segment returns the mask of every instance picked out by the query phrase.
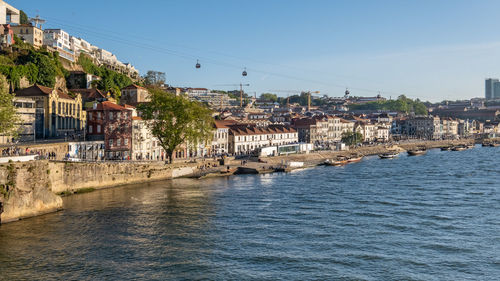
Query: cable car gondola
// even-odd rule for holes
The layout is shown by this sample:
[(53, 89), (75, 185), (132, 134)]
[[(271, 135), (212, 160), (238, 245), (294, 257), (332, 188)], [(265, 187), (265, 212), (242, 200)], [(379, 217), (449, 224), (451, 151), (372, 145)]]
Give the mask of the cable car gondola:
[(247, 74), (246, 67), (242, 73), (242, 76), (247, 76)]
[(197, 59), (196, 67), (198, 70), (201, 66), (198, 60)]

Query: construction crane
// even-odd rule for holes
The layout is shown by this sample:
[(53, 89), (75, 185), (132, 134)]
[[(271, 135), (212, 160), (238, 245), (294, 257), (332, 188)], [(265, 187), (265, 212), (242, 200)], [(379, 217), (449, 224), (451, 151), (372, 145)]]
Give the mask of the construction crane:
[[(310, 111), (311, 107), (311, 94), (318, 94), (321, 92), (319, 91), (306, 91), (288, 90), (274, 90), (270, 92), (279, 92), (300, 94), (303, 93), (307, 93), (308, 95), (308, 111)], [(287, 108), (289, 105), (289, 97), (287, 97)]]
[(243, 87), (246, 86), (250, 86), (250, 84), (246, 84), (240, 83), (238, 84), (226, 84), (214, 85), (217, 86), (230, 86), (235, 87), (239, 86), (240, 88), (240, 107), (243, 107)]

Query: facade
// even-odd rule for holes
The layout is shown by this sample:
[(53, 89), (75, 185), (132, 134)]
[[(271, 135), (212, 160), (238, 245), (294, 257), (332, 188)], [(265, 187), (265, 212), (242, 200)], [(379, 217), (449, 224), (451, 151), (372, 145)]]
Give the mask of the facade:
[(15, 92), (16, 97), (28, 98), (35, 101), (36, 109), (36, 138), (63, 137), (78, 134), (84, 129), (86, 122), (86, 115), (82, 108), (82, 99), (80, 94), (76, 94), (72, 97), (61, 91), (39, 85), (35, 85)]
[(104, 141), (84, 141), (80, 142), (68, 142), (68, 157), (86, 161), (97, 161), (104, 160), (105, 148)]
[(43, 30), (37, 27), (30, 24), (21, 24), (23, 25), (18, 25), (12, 26), (12, 29), (15, 35), (19, 37), (23, 41), (32, 45), (36, 48), (40, 48), (43, 44), (44, 40), (44, 35)]
[(43, 45), (51, 47), (58, 51), (60, 57), (62, 57), (72, 62), (75, 62), (75, 52), (72, 50), (70, 40), (70, 35), (62, 29), (46, 29), (42, 32), (44, 32)]
[(20, 22), (20, 11), (2, 0), (0, 0), (0, 24), (19, 24)]
[(148, 127), (147, 122), (140, 117), (134, 116), (132, 118), (132, 160), (144, 161), (145, 160), (150, 161), (154, 161), (165, 160), (166, 155), (158, 140), (152, 134), (150, 129)]
[(0, 25), (0, 44), (2, 44), (4, 46), (10, 46), (15, 43), (14, 40), (14, 33), (12, 28), (10, 24), (2, 24), (4, 25)]
[(121, 94), (120, 103), (122, 104), (137, 105), (137, 104), (151, 101), (149, 93), (147, 89), (143, 87), (133, 84), (121, 89)]
[(11, 136), (6, 136), (0, 135), (0, 144), (4, 144), (16, 142), (30, 142), (35, 140), (35, 115), (36, 117), (35, 101), (27, 98), (18, 98), (16, 97), (13, 102), (16, 108), (19, 120), (17, 124), (18, 126), (18, 135), (16, 139)]
[(418, 138), (431, 139), (440, 139), (442, 136), (442, 126), (440, 118), (437, 116), (414, 116), (405, 120), (405, 124), (402, 124), (401, 133), (410, 137)]
[(292, 120), (293, 127), (297, 129), (300, 142), (312, 143), (318, 145), (323, 144), (327, 144), (337, 142), (341, 140), (342, 134), (342, 123), (341, 118), (334, 116), (330, 116), (326, 115), (324, 116), (316, 116), (309, 118), (304, 118)]
[(495, 91), (496, 90), (496, 86), (495, 85), (499, 83), (499, 79), (489, 78), (485, 80), (485, 96), (486, 100), (488, 100), (495, 99), (497, 96), (500, 97), (500, 91), (498, 92), (498, 96)]
[(223, 120), (215, 120), (214, 125), (214, 133), (210, 150), (211, 154), (218, 155), (226, 153), (229, 153), (229, 130), (231, 125), (235, 125), (236, 123), (235, 121)]
[(294, 128), (283, 126), (270, 126), (266, 128), (259, 128), (254, 126), (238, 125), (234, 125), (230, 127), (229, 134), (229, 152), (236, 154), (249, 154), (258, 148), (288, 144), (297, 143), (298, 141), (298, 132)]
[(458, 131), (458, 124), (459, 124), (458, 120), (453, 119), (448, 117), (449, 118), (441, 118), (442, 128), (442, 137), (444, 138), (451, 139), (456, 138), (459, 136)]
[(377, 137), (378, 137), (377, 130), (378, 127), (374, 124), (372, 124), (368, 122), (358, 121), (357, 123), (356, 121), (354, 128), (355, 132), (360, 132), (363, 137), (363, 142), (369, 142), (376, 141)]
[(88, 140), (103, 140), (105, 145), (105, 159), (110, 160), (126, 160), (131, 159), (132, 139), (132, 111), (122, 106), (113, 103), (109, 101), (105, 101), (101, 103), (95, 103), (92, 109), (87, 110), (88, 117), (87, 136)]

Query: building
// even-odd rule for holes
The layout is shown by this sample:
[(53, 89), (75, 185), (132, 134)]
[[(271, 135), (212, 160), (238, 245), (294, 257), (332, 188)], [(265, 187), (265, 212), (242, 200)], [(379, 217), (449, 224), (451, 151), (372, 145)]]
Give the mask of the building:
[(298, 141), (298, 132), (294, 128), (285, 126), (270, 126), (266, 128), (260, 128), (255, 126), (239, 125), (230, 126), (229, 135), (229, 152), (236, 154), (249, 154), (258, 148), (288, 144), (297, 143)]
[(496, 88), (496, 84), (498, 84), (500, 79), (488, 78), (485, 81), (485, 96), (486, 100), (489, 100), (497, 98), (497, 97), (500, 98), (500, 91), (498, 92), (498, 96), (496, 92), (495, 91), (499, 88)]
[(20, 24), (20, 11), (2, 0), (0, 0), (0, 24)]
[(442, 124), (440, 118), (437, 116), (414, 116), (404, 119), (404, 124), (401, 124), (401, 134), (407, 136), (411, 138), (436, 139), (441, 139), (442, 135)]
[(2, 24), (4, 25), (0, 25), (0, 44), (2, 44), (2, 46), (10, 46), (15, 43), (14, 40), (14, 33), (12, 28), (10, 24)]
[(80, 142), (68, 142), (68, 154), (69, 158), (73, 158), (86, 161), (97, 161), (104, 160), (105, 148), (104, 141), (84, 141)]
[(459, 135), (458, 130), (459, 121), (449, 117), (445, 117), (447, 118), (441, 118), (442, 130), (442, 137), (448, 139), (453, 139), (458, 138)]
[(146, 102), (150, 102), (151, 100), (148, 90), (146, 88), (133, 84), (121, 89), (121, 93), (120, 104), (124, 104), (135, 105)]
[(36, 109), (36, 138), (63, 137), (78, 134), (84, 129), (86, 122), (86, 115), (82, 108), (82, 99), (80, 94), (76, 94), (72, 97), (62, 91), (39, 85), (35, 85), (15, 92), (16, 97), (28, 98), (35, 101)]
[(21, 24), (23, 25), (18, 25), (12, 26), (12, 29), (15, 35), (19, 37), (23, 41), (32, 45), (37, 49), (41, 47), (43, 45), (44, 39), (44, 35), (43, 30), (37, 27), (30, 24)]
[(211, 154), (220, 155), (220, 154), (229, 153), (229, 130), (231, 125), (235, 125), (236, 123), (235, 121), (227, 120), (214, 120), (214, 133), (210, 150)]
[(88, 117), (87, 134), (87, 139), (95, 141), (99, 140), (104, 141), (105, 147), (105, 160), (128, 160), (131, 158), (132, 140), (132, 110), (126, 108), (108, 101), (105, 101), (101, 103), (95, 103), (92, 109), (87, 110)]
[(13, 101), (15, 107), (16, 107), (18, 118), (18, 123), (16, 124), (18, 127), (18, 135), (14, 140), (12, 136), (4, 136), (0, 135), (0, 144), (5, 144), (15, 142), (17, 141), (22, 142), (31, 142), (35, 140), (35, 118), (36, 116), (35, 101), (31, 99), (27, 98), (20, 98), (16, 97)]
[(50, 47), (56, 50), (59, 54), (59, 56), (64, 58), (72, 62), (75, 62), (75, 52), (72, 50), (70, 40), (70, 35), (62, 29), (46, 29), (42, 32), (44, 32), (43, 45)]
[(151, 131), (148, 126), (147, 122), (140, 117), (136, 116), (132, 116), (132, 160), (145, 161), (143, 160), (152, 161), (166, 160), (166, 154), (159, 142), (157, 138), (152, 135)]

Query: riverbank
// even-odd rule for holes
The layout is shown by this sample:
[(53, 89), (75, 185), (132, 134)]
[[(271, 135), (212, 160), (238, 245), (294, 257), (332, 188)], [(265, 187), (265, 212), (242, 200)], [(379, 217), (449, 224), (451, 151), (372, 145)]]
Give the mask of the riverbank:
[[(246, 161), (243, 166), (240, 160), (229, 160), (225, 166), (217, 166), (213, 160), (207, 160), (202, 162), (165, 164), (158, 162), (143, 163), (125, 162), (76, 162), (46, 161), (34, 161), (22, 163), (11, 163), (0, 165), (0, 200), (4, 209), (0, 216), (0, 222), (3, 223), (57, 211), (62, 208), (62, 198), (58, 195), (69, 195), (80, 192), (131, 184), (172, 179), (180, 177), (193, 177), (200, 178), (230, 176), (240, 167), (254, 169), (256, 173), (275, 172), (275, 168), (286, 162), (303, 162), (305, 166), (315, 166), (321, 164), (327, 159), (331, 159), (341, 155), (357, 154), (365, 156), (397, 151), (401, 152), (423, 146), (429, 149), (452, 145), (469, 144), (474, 140), (458, 140), (454, 141), (434, 141), (402, 143), (389, 146), (385, 145), (364, 146), (346, 151), (322, 151), (303, 154), (262, 158), (265, 163), (254, 161)], [(200, 166), (213, 167), (199, 170)]]

